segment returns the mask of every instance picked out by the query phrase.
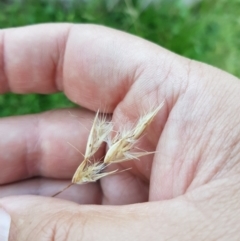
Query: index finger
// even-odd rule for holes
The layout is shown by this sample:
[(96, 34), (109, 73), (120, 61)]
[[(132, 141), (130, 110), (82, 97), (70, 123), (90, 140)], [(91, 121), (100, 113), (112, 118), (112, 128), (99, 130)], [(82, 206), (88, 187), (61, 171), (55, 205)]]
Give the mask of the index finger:
[[(63, 91), (72, 101), (85, 107), (94, 110), (103, 108), (111, 112), (116, 106), (126, 95), (129, 89), (136, 79), (147, 69), (153, 72), (153, 66), (161, 68), (162, 74), (160, 80), (166, 77), (173, 59), (177, 56), (153, 44), (141, 39), (122, 32), (98, 26), (90, 25), (48, 24), (24, 27), (19, 28), (2, 30), (0, 32), (0, 93), (11, 91), (17, 93), (50, 93), (58, 91)], [(182, 67), (175, 65), (176, 70)], [(144, 90), (144, 88), (139, 88), (139, 92)]]

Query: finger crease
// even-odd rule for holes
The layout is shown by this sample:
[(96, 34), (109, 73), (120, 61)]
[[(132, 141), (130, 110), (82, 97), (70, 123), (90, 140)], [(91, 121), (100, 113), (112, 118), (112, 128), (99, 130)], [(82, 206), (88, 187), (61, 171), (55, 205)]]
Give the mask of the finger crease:
[(5, 57), (5, 32), (4, 30), (0, 30), (0, 62), (0, 93), (5, 92), (9, 90), (8, 81), (6, 70)]
[[(63, 42), (60, 47), (58, 42), (58, 45), (57, 43), (58, 51), (59, 55), (58, 62), (56, 65), (55, 72), (55, 85), (57, 89), (57, 90), (65, 92), (64, 91), (64, 74), (65, 58), (66, 48), (68, 43), (69, 37), (72, 27), (73, 26), (69, 26), (67, 30), (66, 29), (66, 34), (64, 34), (63, 38)], [(59, 73), (60, 78), (57, 78), (57, 73)]]

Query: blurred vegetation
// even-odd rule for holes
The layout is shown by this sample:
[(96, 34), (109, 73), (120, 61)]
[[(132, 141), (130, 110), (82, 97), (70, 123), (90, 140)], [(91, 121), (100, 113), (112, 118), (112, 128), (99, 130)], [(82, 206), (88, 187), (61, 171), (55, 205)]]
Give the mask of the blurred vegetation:
[[(185, 5), (179, 0), (161, 0), (155, 0), (148, 4), (147, 3), (152, 1), (137, 0), (127, 0), (123, 1), (111, 0), (34, 0), (0, 0), (0, 28), (13, 27), (39, 23), (54, 22), (93, 23), (101, 24), (129, 32), (147, 39), (184, 56), (214, 65), (235, 75), (240, 77), (239, 56), (240, 58), (240, 0), (223, 0), (213, 1), (205, 0), (190, 7)], [(7, 94), (0, 96), (0, 116), (15, 115), (40, 112), (50, 109), (74, 106), (62, 93), (50, 95), (41, 95), (33, 94), (25, 96), (21, 95)]]

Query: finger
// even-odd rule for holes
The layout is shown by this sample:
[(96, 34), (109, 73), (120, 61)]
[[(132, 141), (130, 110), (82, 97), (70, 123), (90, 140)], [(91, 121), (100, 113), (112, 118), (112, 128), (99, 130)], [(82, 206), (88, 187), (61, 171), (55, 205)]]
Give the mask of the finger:
[(36, 176), (43, 176), (53, 178), (65, 178), (70, 179), (77, 167), (83, 159), (82, 153), (85, 151), (86, 141), (91, 127), (94, 114), (88, 111), (82, 109), (80, 110), (64, 110), (52, 111), (40, 114), (11, 118), (4, 118), (0, 120), (0, 135), (5, 138), (0, 138), (0, 168), (1, 172), (0, 179), (0, 184), (4, 184)]
[(72, 201), (81, 204), (100, 204), (102, 199), (102, 195), (100, 187), (94, 183), (90, 183), (85, 185), (74, 185), (68, 186), (71, 184), (71, 180), (58, 180), (43, 178), (34, 178), (10, 184), (0, 186), (0, 198), (11, 196), (19, 195), (35, 195), (52, 197), (53, 196), (60, 192), (56, 197), (62, 199)]
[(155, 203), (119, 207), (103, 206), (80, 206), (70, 202), (46, 198), (39, 198), (27, 196), (25, 197), (19, 197), (7, 198), (0, 201), (5, 210), (10, 214), (12, 219), (9, 241), (17, 241), (40, 240), (54, 240), (59, 241), (63, 239), (67, 241), (84, 240), (117, 240), (170, 240), (173, 234), (180, 240), (185, 240), (183, 234), (187, 232), (192, 226), (183, 225), (184, 222), (179, 222), (179, 225), (173, 225), (177, 222), (176, 218), (184, 211), (179, 208), (185, 205), (178, 206), (173, 203), (163, 205)]
[[(121, 78), (130, 76), (134, 71), (130, 65), (126, 70), (123, 67), (121, 76), (116, 76), (114, 69), (120, 67), (121, 60), (117, 60), (120, 53), (116, 53), (116, 60), (112, 62), (114, 59), (112, 55), (113, 45), (108, 49), (107, 45), (118, 31), (109, 30), (102, 27), (80, 25), (58, 24), (56, 25), (50, 24), (6, 30), (1, 31), (1, 64), (1, 92), (10, 90), (14, 92), (21, 93), (37, 92), (40, 93), (49, 93), (61, 90), (64, 90), (72, 100), (85, 106), (95, 108), (99, 105), (99, 101), (110, 111), (112, 110), (106, 105), (110, 105), (119, 101), (120, 96), (125, 94), (125, 91), (119, 91), (123, 85)], [(96, 46), (101, 37), (108, 33), (112, 34)], [(132, 39), (127, 34), (127, 39)], [(109, 68), (110, 61), (112, 67)], [(113, 97), (110, 94), (117, 95)], [(95, 58), (99, 55), (99, 58)]]
[[(20, 93), (38, 92), (39, 93), (49, 93), (63, 90), (71, 100), (85, 107), (96, 110), (100, 107), (105, 110), (111, 112), (122, 99), (124, 99), (129, 89), (136, 81), (141, 79), (134, 87), (136, 93), (140, 96), (144, 97), (140, 104), (146, 100), (147, 94), (155, 90), (157, 81), (157, 85), (164, 84), (162, 100), (166, 95), (166, 90), (171, 87), (171, 82), (169, 87), (168, 80), (177, 81), (179, 84), (174, 85), (174, 94), (178, 93), (181, 86), (186, 84), (181, 82), (187, 75), (186, 60), (149, 42), (122, 32), (99, 26), (89, 25), (49, 24), (3, 30), (0, 31), (0, 57), (1, 61), (0, 66), (1, 92), (9, 91)], [(136, 104), (131, 101), (129, 105)]]

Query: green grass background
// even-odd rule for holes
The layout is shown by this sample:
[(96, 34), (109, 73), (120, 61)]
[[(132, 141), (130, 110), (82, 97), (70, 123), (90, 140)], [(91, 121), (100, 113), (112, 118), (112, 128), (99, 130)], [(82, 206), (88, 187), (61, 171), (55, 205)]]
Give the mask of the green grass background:
[[(240, 0), (205, 0), (191, 7), (187, 7), (180, 0), (162, 0), (161, 2), (156, 0), (151, 4), (146, 6), (147, 1), (141, 0), (136, 1), (132, 0), (119, 1), (113, 0), (91, 0), (85, 1), (75, 0), (38, 0), (8, 0), (0, 1), (0, 28), (15, 27), (39, 23), (52, 22), (93, 23), (101, 24), (129, 32), (154, 42), (175, 52), (190, 58), (211, 64), (240, 77), (240, 68), (239, 64), (240, 54)], [(17, 95), (8, 93), (0, 96), (0, 116), (7, 116), (41, 112), (51, 109), (69, 107), (74, 105), (61, 93), (46, 95), (40, 95), (36, 94), (26, 95)]]

